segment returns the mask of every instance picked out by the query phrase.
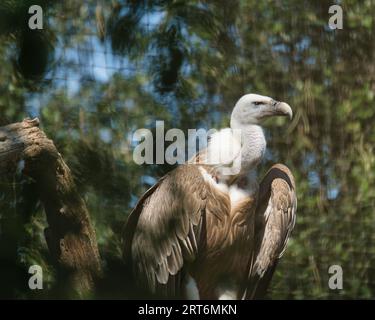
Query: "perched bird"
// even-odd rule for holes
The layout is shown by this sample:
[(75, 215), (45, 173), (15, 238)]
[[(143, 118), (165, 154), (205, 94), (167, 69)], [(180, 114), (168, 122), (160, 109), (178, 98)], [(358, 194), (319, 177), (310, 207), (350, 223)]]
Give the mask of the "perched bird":
[(124, 232), (124, 258), (126, 263), (131, 266), (132, 275), (137, 286), (153, 297), (164, 298), (209, 299), (251, 299), (264, 297), (266, 291), (278, 261), (284, 252), (290, 233), (294, 226), (297, 203), (295, 185), (292, 174), (286, 166), (279, 164), (272, 166), (261, 182), (257, 184), (256, 168), (265, 154), (266, 142), (261, 124), (264, 119), (274, 116), (287, 116), (292, 119), (292, 110), (288, 104), (276, 101), (271, 98), (255, 94), (247, 94), (240, 98), (232, 111), (230, 127), (219, 131), (212, 136), (206, 149), (200, 152), (189, 162), (181, 165), (164, 176), (141, 197), (128, 219)]

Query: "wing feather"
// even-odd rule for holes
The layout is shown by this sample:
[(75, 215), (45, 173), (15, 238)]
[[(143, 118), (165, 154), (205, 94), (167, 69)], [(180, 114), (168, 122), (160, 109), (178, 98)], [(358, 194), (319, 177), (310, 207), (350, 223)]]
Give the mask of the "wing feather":
[(297, 205), (296, 190), (293, 176), (288, 168), (280, 164), (276, 164), (270, 169), (262, 181), (259, 188), (258, 203), (256, 212), (255, 233), (256, 248), (249, 264), (249, 275), (247, 287), (244, 298), (251, 299), (255, 299), (264, 297), (277, 264), (285, 251), (290, 234), (294, 227), (295, 223)]
[(183, 270), (187, 268), (189, 262), (194, 261), (197, 255), (199, 244), (199, 233), (202, 215), (205, 211), (207, 194), (206, 183), (197, 167), (193, 165), (181, 165), (162, 178), (159, 182), (144, 194), (130, 215), (124, 231), (124, 260), (132, 264), (136, 283), (151, 293), (160, 296), (179, 297), (182, 293), (181, 281), (184, 277)]

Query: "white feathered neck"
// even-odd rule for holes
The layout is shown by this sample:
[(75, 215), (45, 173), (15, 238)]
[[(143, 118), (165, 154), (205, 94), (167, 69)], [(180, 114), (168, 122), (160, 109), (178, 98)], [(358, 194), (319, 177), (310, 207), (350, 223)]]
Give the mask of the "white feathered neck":
[(232, 128), (226, 128), (219, 131), (212, 135), (207, 148), (207, 163), (224, 169), (221, 170), (223, 175), (247, 175), (250, 171), (255, 169), (262, 159), (266, 149), (266, 142), (263, 130), (260, 126), (255, 124), (253, 125), (248, 125), (241, 128), (236, 127)]

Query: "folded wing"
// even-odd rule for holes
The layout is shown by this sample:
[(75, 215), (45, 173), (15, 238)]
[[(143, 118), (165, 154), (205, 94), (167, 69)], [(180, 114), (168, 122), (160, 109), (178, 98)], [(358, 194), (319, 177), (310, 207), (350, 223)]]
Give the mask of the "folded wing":
[(125, 241), (124, 256), (126, 261), (131, 263), (137, 284), (149, 292), (161, 297), (182, 297), (182, 281), (185, 276), (184, 271), (191, 261), (195, 260), (198, 250), (202, 217), (206, 204), (207, 192), (205, 182), (200, 173), (197, 166), (187, 165), (181, 165), (165, 176), (155, 185), (144, 194), (129, 217), (125, 230)]
[(268, 172), (262, 181), (259, 187), (258, 205), (257, 205), (255, 221), (255, 250), (252, 258), (249, 264), (249, 274), (247, 286), (245, 291), (244, 298), (249, 299), (256, 299), (263, 298), (271, 280), (277, 264), (284, 252), (291, 232), (295, 223), (297, 204), (295, 185), (293, 176), (287, 167), (280, 164), (275, 164)]

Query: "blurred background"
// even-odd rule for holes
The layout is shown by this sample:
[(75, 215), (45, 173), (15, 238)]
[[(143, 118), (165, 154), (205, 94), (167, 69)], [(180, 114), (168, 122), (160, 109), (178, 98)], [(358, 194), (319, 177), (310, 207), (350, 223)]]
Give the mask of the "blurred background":
[[(188, 128), (217, 128), (228, 126), (230, 113), (237, 99), (245, 93), (254, 92), (288, 102), (295, 112), (292, 123), (276, 118), (265, 125), (269, 148), (259, 176), (276, 161), (289, 165), (296, 179), (298, 199), (297, 223), (286, 252), (274, 275), (269, 296), (273, 299), (343, 299), (374, 298), (375, 294), (375, 103), (375, 2), (370, 0), (316, 1), (287, 0), (273, 1), (245, 0), (187, 1), (157, 0), (153, 1), (117, 0), (54, 1), (2, 0), (0, 6), (0, 125), (21, 121), (26, 117), (39, 117), (42, 128), (54, 142), (73, 173), (81, 195), (85, 199), (95, 227), (106, 277), (93, 297), (126, 298), (121, 257), (120, 233), (127, 216), (141, 194), (173, 166), (136, 165), (132, 158), (132, 134), (139, 128), (154, 129), (156, 120), (165, 120), (165, 128), (181, 128), (186, 133)], [(56, 281), (55, 271), (51, 264), (43, 233), (46, 223), (42, 206), (35, 197), (31, 183), (15, 176), (12, 183), (0, 181), (0, 298), (50, 298)], [(27, 269), (32, 264), (43, 266), (45, 290), (29, 290)], [(35, 3), (43, 7), (44, 30), (28, 29), (28, 8)], [(331, 30), (328, 26), (329, 17), (328, 8), (334, 4), (342, 5), (344, 19), (343, 30)], [(328, 288), (329, 267), (336, 264), (343, 268), (343, 290), (332, 290)]]

